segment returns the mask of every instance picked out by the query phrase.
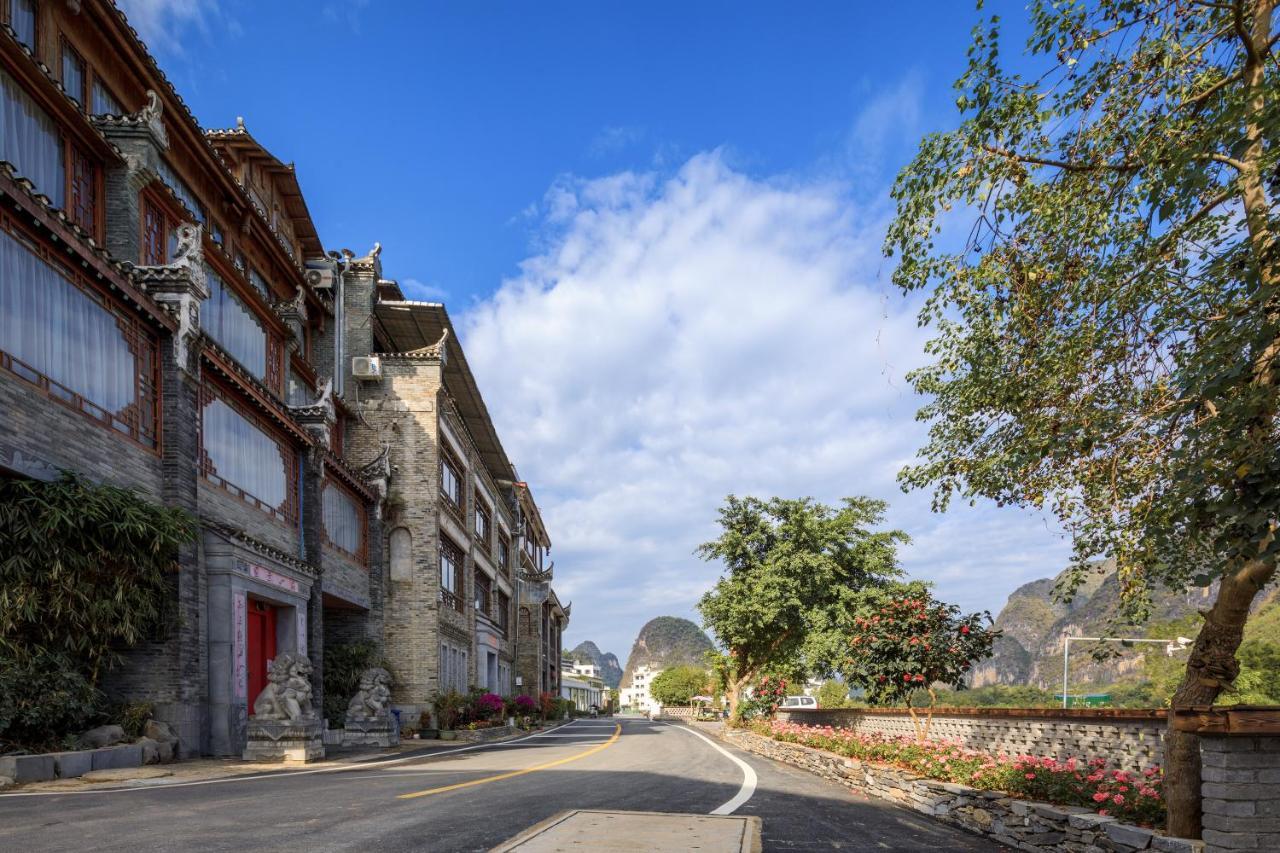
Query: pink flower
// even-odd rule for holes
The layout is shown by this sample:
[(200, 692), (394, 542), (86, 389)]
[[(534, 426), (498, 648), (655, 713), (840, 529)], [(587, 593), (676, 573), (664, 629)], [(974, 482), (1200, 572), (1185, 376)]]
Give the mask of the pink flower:
[(1026, 773), (1025, 778), (1029, 780), (1033, 780), (1036, 779), (1036, 775), (1033, 773)]
[(1112, 802), (1118, 805), (1123, 805), (1125, 801), (1124, 796), (1120, 794), (1116, 794), (1111, 798)]
[(1099, 792), (1094, 794), (1092, 798), (1094, 801), (1099, 803), (1104, 802), (1108, 799), (1108, 794), (1104, 792)]

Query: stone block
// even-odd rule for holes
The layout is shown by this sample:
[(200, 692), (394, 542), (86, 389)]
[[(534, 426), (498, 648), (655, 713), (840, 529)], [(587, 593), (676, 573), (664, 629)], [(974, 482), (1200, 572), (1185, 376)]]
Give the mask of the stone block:
[(54, 753), (50, 754), (55, 762), (55, 770), (58, 778), (76, 778), (93, 769), (92, 760), (92, 751), (79, 750)]
[(1268, 769), (1261, 769), (1256, 770), (1256, 778), (1259, 783), (1266, 784), (1280, 784), (1280, 758), (1278, 756), (1275, 767)]
[(11, 777), (4, 775), (0, 775), (0, 791), (2, 791), (17, 784)]
[(1259, 849), (1259, 839), (1256, 834), (1250, 833), (1224, 832), (1205, 828), (1202, 833), (1206, 848), (1213, 850), (1252, 850)]
[(325, 755), (322, 732), (322, 723), (317, 719), (290, 721), (280, 721), (249, 719), (247, 731), (247, 741), (243, 756), (245, 761), (261, 761), (291, 763), (307, 763), (323, 759)]
[(105, 770), (140, 767), (142, 763), (142, 747), (136, 744), (126, 744), (92, 750), (92, 770)]
[(1204, 799), (1241, 800), (1253, 800), (1257, 798), (1252, 786), (1248, 784), (1230, 783), (1214, 783), (1206, 782), (1201, 785), (1201, 794)]
[(1032, 809), (1035, 814), (1042, 818), (1056, 822), (1065, 823), (1069, 815), (1065, 808), (1042, 803), (1032, 803)]
[(1106, 825), (1105, 830), (1107, 836), (1111, 841), (1128, 846), (1136, 850), (1148, 849), (1156, 831), (1121, 823), (1114, 822)]
[(86, 747), (99, 748), (111, 746), (126, 740), (126, 736), (122, 727), (118, 725), (106, 725), (87, 730), (79, 738)]
[(1280, 776), (1280, 771), (1272, 771), (1248, 769), (1236, 769), (1232, 767), (1211, 767), (1203, 766), (1201, 773), (1201, 782), (1226, 783), (1250, 783), (1258, 781), (1257, 777), (1259, 773), (1275, 772)]
[(1115, 818), (1111, 816), (1106, 816), (1094, 813), (1090, 814), (1073, 814), (1068, 817), (1068, 823), (1070, 827), (1082, 830), (1094, 830), (1105, 824), (1115, 822)]
[(1205, 799), (1202, 804), (1204, 813), (1232, 817), (1251, 816), (1255, 814), (1255, 801), (1230, 801), (1214, 799)]
[(54, 779), (56, 775), (55, 761), (51, 755), (29, 755), (11, 756), (0, 758), (0, 776), (9, 777), (17, 783), (22, 783), (44, 781)]
[(1162, 853), (1204, 853), (1204, 842), (1200, 840), (1180, 838), (1161, 835), (1154, 835), (1152, 841), (1152, 849), (1162, 851)]

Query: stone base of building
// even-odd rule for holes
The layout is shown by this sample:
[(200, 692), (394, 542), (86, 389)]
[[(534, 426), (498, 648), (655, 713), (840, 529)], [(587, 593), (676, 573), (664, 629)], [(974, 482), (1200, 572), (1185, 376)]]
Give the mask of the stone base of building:
[(389, 712), (373, 718), (361, 719), (347, 718), (345, 725), (342, 742), (344, 746), (370, 746), (389, 747), (399, 745), (399, 731), (395, 720)]
[(250, 718), (247, 731), (247, 741), (243, 756), (245, 761), (296, 763), (307, 763), (323, 759), (325, 755), (322, 722), (317, 719), (292, 721), (260, 720)]

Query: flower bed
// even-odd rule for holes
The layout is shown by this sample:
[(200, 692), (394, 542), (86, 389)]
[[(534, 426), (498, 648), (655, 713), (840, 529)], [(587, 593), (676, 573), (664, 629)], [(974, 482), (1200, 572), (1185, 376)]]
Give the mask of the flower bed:
[(988, 754), (948, 741), (917, 741), (908, 737), (891, 738), (824, 726), (807, 726), (775, 720), (752, 727), (756, 733), (784, 742), (807, 746), (862, 760), (880, 762), (902, 768), (927, 778), (966, 785), (980, 790), (999, 791), (1013, 797), (1068, 806), (1088, 807), (1101, 815), (1114, 817), (1124, 822), (1146, 826), (1163, 825), (1166, 808), (1161, 794), (1162, 770), (1152, 766), (1139, 773), (1107, 768), (1105, 758), (1057, 760), (1026, 755)]

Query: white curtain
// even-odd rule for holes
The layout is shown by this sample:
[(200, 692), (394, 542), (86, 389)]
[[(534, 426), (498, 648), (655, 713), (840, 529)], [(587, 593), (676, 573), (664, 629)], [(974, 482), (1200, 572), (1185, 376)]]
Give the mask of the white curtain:
[(6, 231), (0, 231), (0, 349), (107, 411), (118, 414), (137, 399), (135, 360), (112, 313)]
[(282, 508), (292, 488), (289, 471), (277, 441), (218, 397), (214, 398), (203, 410), (203, 448), (213, 464), (216, 475), (267, 505), (278, 509)]
[(266, 335), (256, 316), (226, 285), (216, 273), (206, 265), (206, 276), (211, 296), (202, 303), (200, 321), (202, 329), (210, 335), (246, 368), (261, 379), (266, 377)]
[(111, 93), (102, 85), (101, 81), (95, 78), (92, 87), (92, 114), (97, 115), (109, 114), (117, 116), (123, 114), (123, 108)]
[(196, 217), (201, 224), (206, 223), (206, 215), (204, 210), (189, 187), (180, 179), (165, 160), (159, 159), (157, 170), (162, 180)]
[(354, 499), (342, 488), (326, 482), (323, 489), (323, 521), (327, 537), (332, 544), (352, 554), (358, 554), (363, 540), (363, 527), (361, 513)]
[(35, 0), (10, 0), (10, 26), (15, 32), (19, 41), (30, 49), (35, 51), (36, 16)]
[(65, 206), (65, 167), (62, 144), (55, 124), (49, 117), (18, 85), (7, 73), (0, 71), (0, 87), (3, 91), (3, 102), (0, 106), (0, 158), (13, 164), (20, 175), (32, 181), (38, 191), (48, 196), (58, 209)]

